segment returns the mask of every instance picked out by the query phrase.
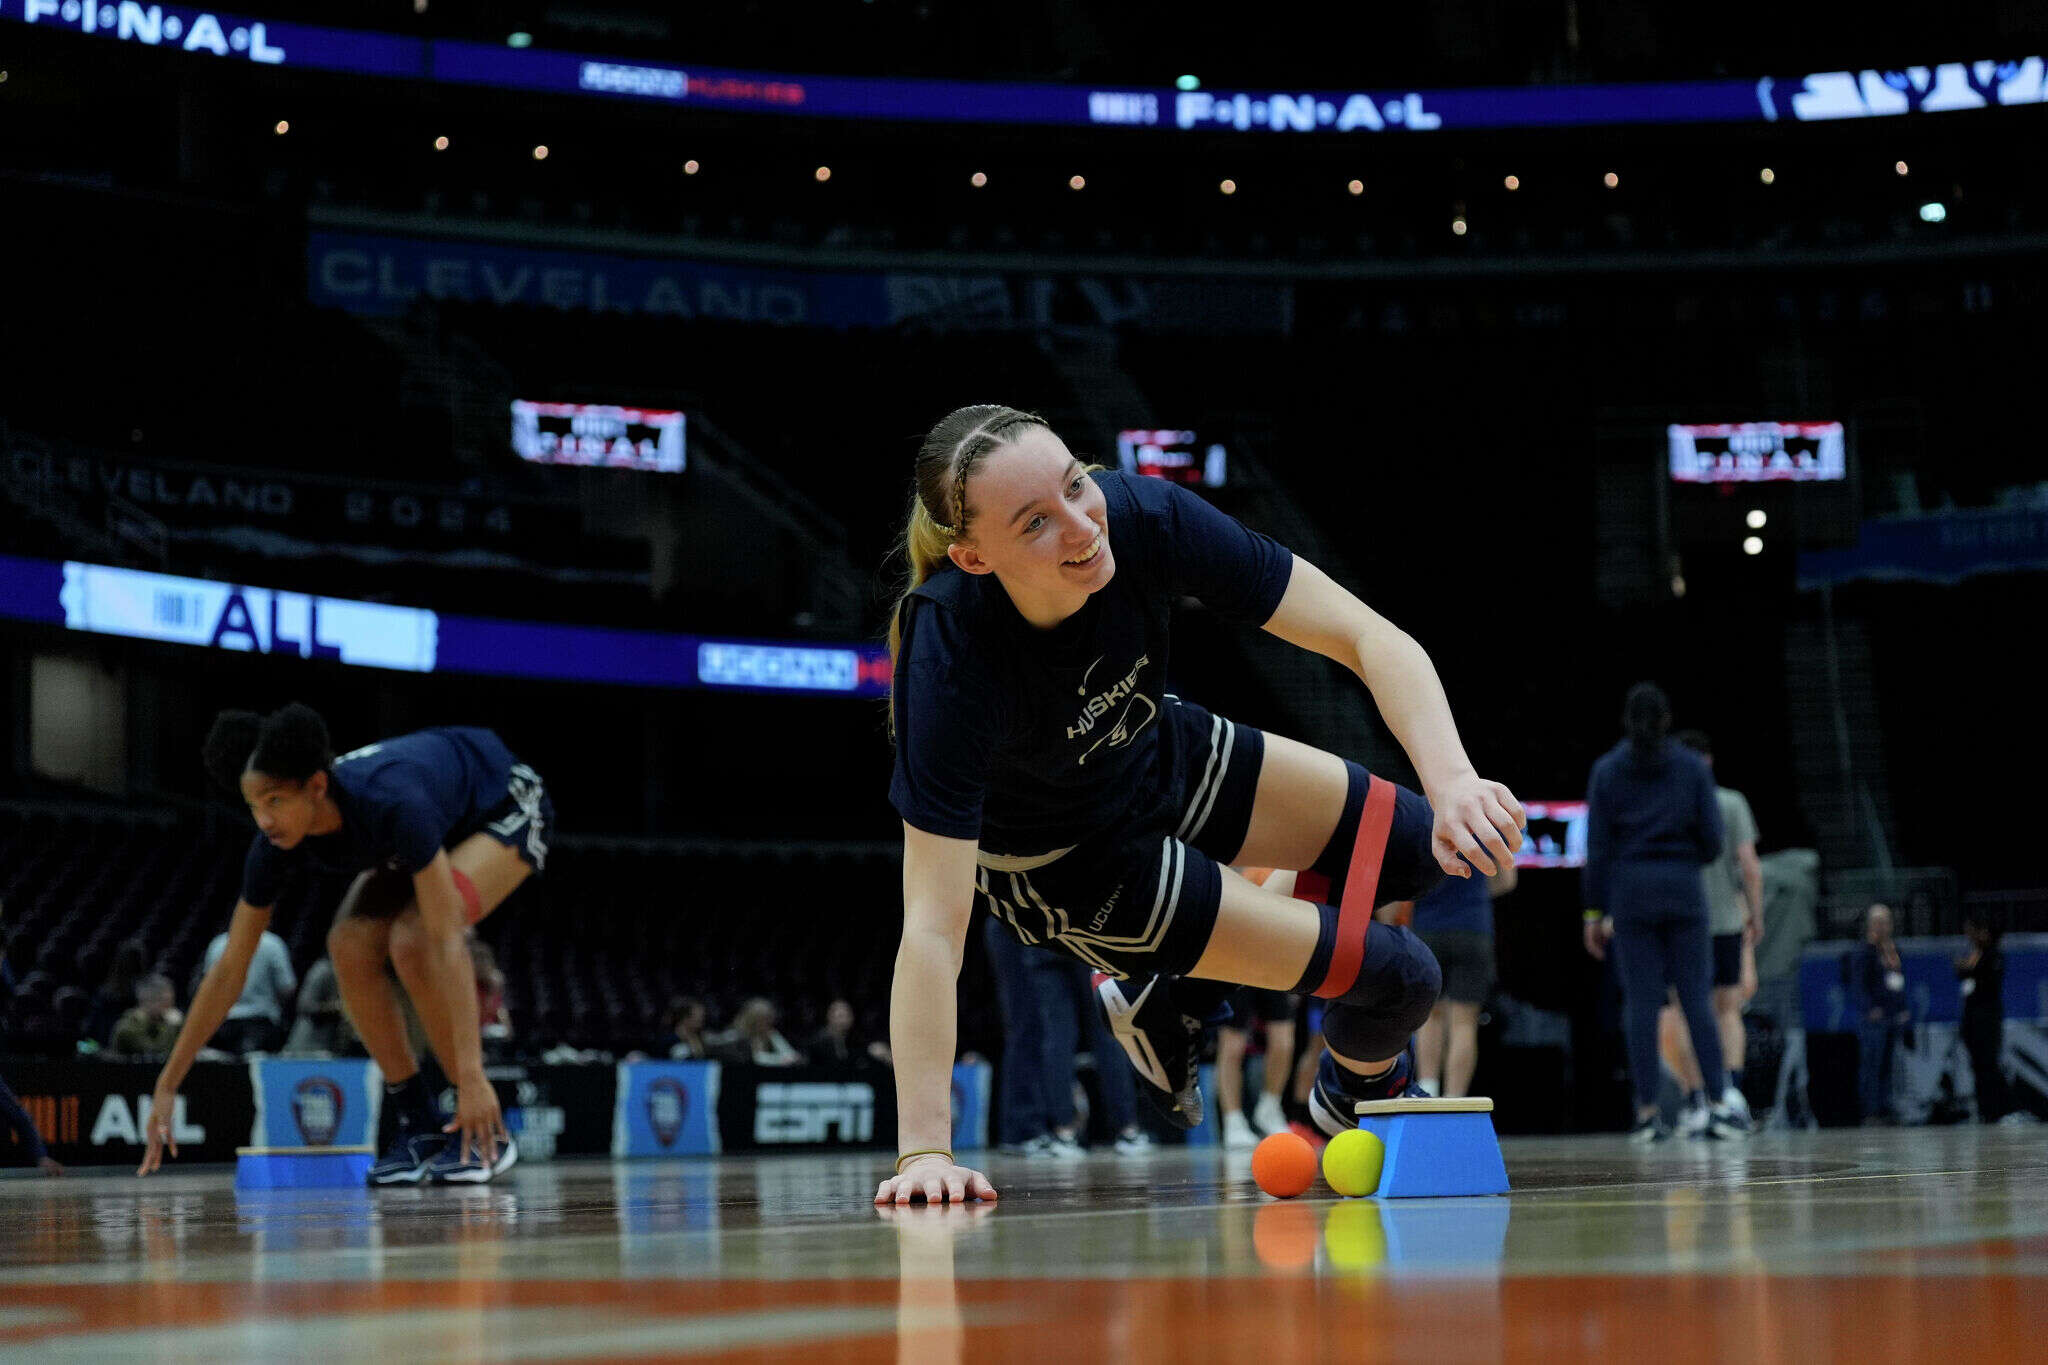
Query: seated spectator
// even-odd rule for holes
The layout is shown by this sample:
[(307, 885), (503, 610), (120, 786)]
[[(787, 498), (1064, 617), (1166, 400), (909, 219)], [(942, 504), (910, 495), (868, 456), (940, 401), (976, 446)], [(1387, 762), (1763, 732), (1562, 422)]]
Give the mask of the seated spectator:
[(136, 986), (137, 1005), (125, 1013), (117, 1023), (111, 1036), (109, 1052), (117, 1057), (154, 1057), (167, 1055), (183, 1022), (183, 1013), (175, 1008), (173, 987), (169, 979), (161, 974), (153, 974), (141, 979)]
[(850, 1003), (842, 998), (833, 1000), (828, 1007), (825, 1026), (806, 1048), (807, 1059), (814, 1065), (864, 1066), (870, 1063), (889, 1064), (890, 1054), (887, 1045), (879, 1041), (862, 1041), (854, 1035), (855, 1013)]
[[(226, 1020), (210, 1041), (211, 1047), (235, 1055), (278, 1050), (284, 1039), (284, 1024), (297, 984), (287, 947), (277, 934), (265, 930), (251, 962), (241, 995), (230, 1008)], [(227, 948), (228, 934), (222, 931), (211, 940), (203, 958), (202, 973), (212, 970)]]
[(298, 994), (298, 1016), (283, 1050), (289, 1054), (322, 1055), (352, 1054), (361, 1051), (360, 1042), (343, 1008), (337, 979), (331, 961), (324, 956), (309, 969)]
[(706, 1020), (706, 1011), (702, 1001), (693, 997), (679, 996), (671, 1001), (667, 1015), (666, 1055), (675, 1060), (699, 1060), (709, 1056), (703, 1031)]
[(114, 1026), (135, 1000), (135, 984), (149, 971), (145, 946), (139, 938), (130, 938), (119, 945), (107, 977), (93, 996), (83, 1034), (84, 1038), (101, 1046), (108, 1045)]
[(711, 1055), (719, 1060), (765, 1066), (786, 1066), (801, 1064), (805, 1058), (776, 1030), (777, 1011), (773, 1003), (763, 997), (753, 997), (746, 1001), (737, 1014), (732, 1028), (713, 1036), (709, 1041)]

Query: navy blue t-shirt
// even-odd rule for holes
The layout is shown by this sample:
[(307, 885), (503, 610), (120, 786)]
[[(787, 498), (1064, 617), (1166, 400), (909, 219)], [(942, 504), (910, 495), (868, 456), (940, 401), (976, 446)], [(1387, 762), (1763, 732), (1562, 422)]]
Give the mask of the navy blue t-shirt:
[(497, 735), (488, 729), (452, 727), (424, 730), (375, 743), (337, 757), (330, 771), (329, 792), (342, 813), (343, 827), (333, 834), (308, 837), (292, 850), (279, 849), (258, 832), (246, 856), (241, 898), (255, 907), (274, 906), (286, 879), (308, 868), (349, 874), (381, 866), (411, 875), (425, 869), (453, 835), (472, 833), (506, 798), (514, 758)]
[(1444, 877), (1435, 887), (1414, 902), (1411, 928), (1418, 933), (1473, 932), (1491, 935), (1494, 929), (1489, 880), (1475, 871), (1470, 877)]
[(1273, 617), (1291, 576), (1292, 553), (1185, 490), (1158, 480), (1100, 471), (1093, 476), (1105, 495), (1108, 544), (1116, 560), (1113, 575), (1076, 615), (1047, 631), (1026, 623), (994, 575), (972, 575), (948, 565), (915, 590), (905, 605), (894, 685), (895, 763), (889, 798), (906, 823), (939, 836), (978, 840), (985, 852), (1025, 856), (1070, 847), (1159, 795), (1153, 790), (1172, 604), (1183, 595), (1197, 598), (1227, 618), (1260, 627)]
[(1646, 761), (1635, 754), (1631, 743), (1625, 739), (1595, 762), (1589, 778), (1587, 856), (1582, 882), (1585, 905), (1618, 914), (1659, 910), (1705, 913), (1706, 901), (1699, 869), (1716, 857), (1724, 840), (1714, 780), (1704, 760), (1668, 738)]

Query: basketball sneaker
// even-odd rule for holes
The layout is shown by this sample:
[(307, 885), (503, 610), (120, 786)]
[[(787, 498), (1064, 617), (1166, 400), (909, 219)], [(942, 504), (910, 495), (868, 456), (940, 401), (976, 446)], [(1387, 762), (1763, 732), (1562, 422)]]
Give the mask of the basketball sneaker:
[(1319, 1064), (1308, 1107), (1315, 1125), (1330, 1138), (1357, 1126), (1355, 1106), (1357, 1102), (1399, 1098), (1424, 1097), (1424, 1092), (1413, 1083), (1413, 1050), (1404, 1050), (1387, 1072), (1369, 1079), (1338, 1065), (1334, 1056), (1326, 1050)]
[(1117, 1137), (1114, 1144), (1114, 1149), (1117, 1154), (1126, 1156), (1141, 1155), (1151, 1151), (1156, 1145), (1152, 1135), (1138, 1128), (1131, 1128)]
[(1252, 1126), (1263, 1134), (1268, 1135), (1286, 1130), (1288, 1123), (1280, 1098), (1272, 1093), (1264, 1093), (1256, 1104), (1252, 1116)]
[(1746, 1112), (1738, 1111), (1726, 1102), (1710, 1103), (1701, 1096), (1696, 1096), (1681, 1115), (1681, 1129), (1689, 1139), (1721, 1140), (1745, 1136), (1750, 1132), (1750, 1126)]
[(1734, 1117), (1740, 1124), (1743, 1131), (1750, 1131), (1753, 1126), (1752, 1114), (1744, 1092), (1738, 1085), (1731, 1083), (1724, 1089), (1719, 1106)]
[(1193, 1129), (1203, 1121), (1203, 1102), (1199, 1085), (1199, 1057), (1205, 1021), (1182, 1013), (1171, 999), (1169, 977), (1120, 981), (1098, 972), (1093, 977), (1099, 1011), (1145, 1085), (1140, 1089), (1162, 1117), (1181, 1129)]
[(1256, 1147), (1261, 1138), (1243, 1114), (1232, 1110), (1223, 1115), (1223, 1145), (1226, 1149), (1241, 1150)]
[(1665, 1141), (1672, 1137), (1673, 1131), (1660, 1112), (1654, 1111), (1636, 1120), (1628, 1135), (1628, 1141), (1633, 1144), (1647, 1146)]
[(511, 1168), (518, 1160), (517, 1143), (508, 1132), (503, 1139), (494, 1162), (486, 1163), (473, 1152), (464, 1152), (460, 1134), (445, 1137), (441, 1152), (430, 1161), (427, 1170), (428, 1177), (436, 1184), (478, 1184), (487, 1182)]
[(381, 1157), (368, 1171), (367, 1183), (374, 1186), (420, 1184), (427, 1176), (429, 1165), (446, 1144), (446, 1138), (438, 1132), (412, 1132), (401, 1128)]

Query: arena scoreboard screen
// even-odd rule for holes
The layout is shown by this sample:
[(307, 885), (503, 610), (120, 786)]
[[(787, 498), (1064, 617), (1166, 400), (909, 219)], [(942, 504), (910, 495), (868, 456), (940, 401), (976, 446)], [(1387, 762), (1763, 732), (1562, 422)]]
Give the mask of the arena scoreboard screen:
[(512, 401), (512, 448), (522, 459), (532, 463), (600, 467), (677, 474), (685, 468), (685, 419), (682, 411), (571, 403)]
[(1566, 868), (1583, 867), (1586, 861), (1587, 803), (1582, 800), (1533, 800), (1523, 802), (1527, 820), (1523, 845), (1515, 854), (1514, 863), (1521, 868)]
[(1224, 445), (1215, 442), (1201, 443), (1194, 431), (1166, 429), (1125, 429), (1118, 434), (1118, 464), (1124, 472), (1163, 479), (1186, 486), (1221, 487), (1225, 481), (1226, 453)]
[(1673, 424), (1668, 427), (1670, 476), (1674, 482), (1703, 484), (1730, 483), (1843, 481), (1847, 476), (1843, 424), (1838, 421), (1813, 422), (1754, 422), (1719, 424)]

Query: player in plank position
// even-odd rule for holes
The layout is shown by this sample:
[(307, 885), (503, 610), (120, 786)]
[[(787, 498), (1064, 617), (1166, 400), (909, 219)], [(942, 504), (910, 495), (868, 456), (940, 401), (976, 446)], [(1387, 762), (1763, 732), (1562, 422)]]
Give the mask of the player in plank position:
[[(1493, 873), (1519, 844), (1523, 809), (1505, 786), (1479, 777), (1466, 757), (1433, 665), (1416, 643), (1310, 564), (1187, 492), (1162, 482), (1089, 471), (1038, 417), (988, 404), (960, 409), (936, 424), (920, 448), (906, 540), (911, 580), (892, 619), (894, 768), (890, 798), (904, 821), (905, 918), (890, 1001), (901, 1154), (876, 1203), (995, 1198), (986, 1176), (956, 1163), (947, 1145), (959, 967), (970, 913), (979, 898), (1025, 941), (1074, 953), (1103, 975), (1097, 994), (1154, 1100), (1183, 1127), (1201, 1122), (1195, 1063), (1203, 1024), (1234, 984), (1312, 994), (1329, 1001), (1312, 1112), (1326, 1132), (1353, 1126), (1352, 1102), (1408, 1093), (1407, 1041), (1435, 1004), (1441, 974), (1409, 931), (1371, 921), (1373, 903), (1418, 897), (1443, 874)], [(1223, 719), (1165, 693), (1171, 605), (1181, 595), (1350, 667), (1364, 681), (1419, 773), (1428, 801), (1336, 756)], [(1299, 870), (1294, 898), (1257, 886), (1225, 867), (1230, 862)]]
[[(310, 869), (355, 873), (326, 940), (347, 1015), (382, 1071), (397, 1121), (395, 1138), (368, 1174), (371, 1184), (482, 1183), (509, 1168), (518, 1157), (482, 1062), (474, 968), (465, 933), (544, 865), (554, 812), (540, 779), (488, 729), (442, 728), (403, 735), (335, 757), (321, 716), (296, 702), (266, 717), (242, 710), (219, 713), (204, 745), (205, 767), (223, 787), (239, 792), (257, 824), (223, 955), (205, 975), (155, 1089), (141, 1175), (159, 1168), (165, 1148), (177, 1155), (169, 1126), (178, 1087), (237, 997), (286, 879)], [(394, 967), (458, 1096), (454, 1120), (443, 1126), (407, 1035), (404, 1018), (385, 976)]]

